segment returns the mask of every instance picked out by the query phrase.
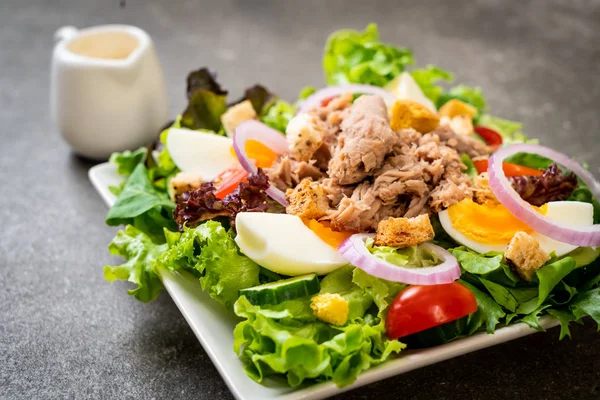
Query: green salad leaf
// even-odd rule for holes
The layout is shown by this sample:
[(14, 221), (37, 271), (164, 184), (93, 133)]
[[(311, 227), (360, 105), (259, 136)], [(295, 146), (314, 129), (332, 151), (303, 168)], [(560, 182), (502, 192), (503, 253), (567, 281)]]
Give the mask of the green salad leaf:
[(570, 273), (578, 266), (574, 258), (570, 257), (565, 257), (544, 266), (536, 272), (537, 277), (539, 281), (539, 299), (537, 305), (538, 306), (542, 305), (543, 303), (558, 284)]
[(453, 87), (445, 93), (439, 97), (438, 101), (436, 101), (438, 108), (447, 102), (453, 99), (458, 99), (475, 107), (478, 112), (477, 118), (485, 112), (487, 108), (486, 101), (483, 95), (481, 87), (472, 87), (462, 84)]
[(474, 333), (480, 326), (485, 325), (487, 333), (494, 333), (496, 327), (502, 318), (506, 317), (506, 314), (500, 305), (490, 296), (467, 282), (460, 280), (459, 282), (468, 288), (474, 295), (478, 306), (478, 310), (476, 313), (476, 319), (472, 323), (468, 332), (468, 334)]
[(365, 241), (365, 247), (375, 256), (397, 266), (420, 268), (439, 264), (439, 260), (435, 254), (422, 246), (412, 246), (404, 248), (385, 246), (375, 246), (373, 239), (370, 238)]
[(126, 259), (124, 263), (120, 265), (104, 267), (104, 278), (110, 282), (117, 280), (126, 280), (135, 284), (137, 288), (127, 291), (131, 295), (143, 302), (148, 302), (154, 300), (163, 288), (162, 283), (156, 269), (157, 265), (157, 260), (160, 255), (166, 248), (166, 244), (158, 245), (146, 234), (132, 226), (128, 225), (125, 230), (120, 230), (109, 245), (109, 250), (111, 254), (120, 256)]
[(194, 228), (184, 228), (184, 232), (179, 237), (171, 236), (169, 247), (161, 256), (159, 261), (161, 266), (174, 270), (181, 268), (192, 268), (199, 272), (202, 289), (208, 293), (212, 298), (231, 310), (238, 297), (239, 290), (259, 285), (259, 279), (260, 267), (249, 258), (241, 254), (231, 234), (218, 221), (209, 221)]
[(321, 288), (320, 293), (335, 293), (340, 295), (348, 301), (349, 305), (349, 311), (348, 320), (351, 321), (357, 318), (362, 318), (367, 310), (373, 302), (373, 298), (365, 293), (364, 289), (354, 283), (353, 278), (354, 267), (347, 265), (336, 270), (328, 274), (321, 282)]
[(263, 111), (259, 118), (261, 122), (272, 128), (284, 133), (290, 120), (296, 115), (297, 108), (284, 100), (278, 100)]
[(216, 76), (210, 72), (207, 68), (202, 68), (196, 71), (192, 71), (187, 78), (187, 88), (188, 104), (181, 116), (180, 123), (181, 127), (192, 129), (205, 129), (217, 132), (221, 131), (221, 122), (220, 117), (227, 111), (227, 93), (216, 80)]
[(400, 292), (407, 287), (407, 285), (399, 282), (393, 282), (378, 278), (368, 274), (359, 268), (355, 268), (352, 277), (352, 282), (365, 291), (373, 300), (379, 310), (378, 317), (383, 317), (388, 307)]
[(530, 139), (522, 133), (523, 124), (518, 122), (508, 120), (492, 116), (488, 114), (484, 114), (479, 117), (477, 122), (478, 124), (492, 129), (498, 132), (503, 138), (503, 144), (524, 143), (537, 143), (538, 141), (534, 139)]
[(146, 147), (142, 147), (132, 152), (128, 150), (120, 153), (113, 153), (110, 157), (109, 161), (117, 166), (117, 170), (118, 174), (125, 176), (131, 175), (138, 164), (145, 162), (146, 157), (148, 153), (148, 149)]
[(138, 164), (133, 171), (123, 188), (115, 203), (109, 210), (106, 219), (106, 223), (111, 226), (124, 225), (132, 225), (136, 227), (152, 237), (156, 241), (164, 241), (163, 227), (172, 230), (176, 230), (176, 225), (170, 213), (175, 208), (175, 204), (170, 200), (166, 192), (161, 192), (154, 188), (149, 178), (147, 168), (142, 164)]
[(339, 30), (330, 35), (325, 46), (323, 58), (323, 67), (326, 81), (328, 85), (338, 85), (350, 83), (358, 83), (379, 86), (384, 86), (398, 75), (404, 71), (405, 67), (413, 63), (412, 52), (407, 49), (382, 43), (379, 39), (377, 24), (369, 24), (363, 32), (352, 30)]
[(394, 283), (378, 285), (373, 278), (350, 266), (346, 266), (330, 273), (321, 282), (321, 293), (337, 293), (350, 302), (350, 314), (347, 325), (340, 327), (334, 326), (315, 319), (310, 310), (310, 297), (288, 301), (275, 306), (254, 306), (242, 295), (234, 305), (235, 314), (245, 319), (234, 329), (234, 349), (245, 365), (246, 374), (260, 383), (269, 375), (284, 374), (290, 386), (295, 387), (307, 380), (333, 380), (339, 387), (353, 383), (359, 373), (386, 360), (391, 354), (399, 352), (406, 346), (398, 341), (386, 340), (384, 320), (366, 312), (374, 301), (369, 293), (376, 293), (376, 308), (383, 304), (381, 299), (393, 297)]
[(425, 95), (427, 97), (436, 105), (444, 93), (444, 88), (438, 85), (439, 81), (451, 82), (454, 78), (451, 73), (442, 69), (432, 65), (429, 65), (425, 68), (413, 69), (410, 73)]

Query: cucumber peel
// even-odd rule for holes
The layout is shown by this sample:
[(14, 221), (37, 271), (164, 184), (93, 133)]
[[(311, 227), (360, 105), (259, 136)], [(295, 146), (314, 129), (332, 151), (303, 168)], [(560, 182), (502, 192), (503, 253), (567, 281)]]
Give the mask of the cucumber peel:
[(274, 282), (272, 282), (257, 286), (239, 290), (239, 296), (245, 296), (250, 303), (254, 305), (265, 305), (269, 304), (273, 305), (281, 303), (285, 301), (294, 299), (319, 293), (320, 289), (319, 277), (315, 274), (308, 274)]

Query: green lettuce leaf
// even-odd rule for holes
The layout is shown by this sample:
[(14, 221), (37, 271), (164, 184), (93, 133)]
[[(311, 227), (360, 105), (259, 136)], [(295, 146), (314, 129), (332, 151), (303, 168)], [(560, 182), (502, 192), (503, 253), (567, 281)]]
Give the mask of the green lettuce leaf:
[(600, 288), (596, 288), (583, 293), (578, 294), (573, 300), (569, 306), (569, 307), (573, 314), (578, 320), (586, 316), (590, 316), (598, 325), (598, 329), (600, 332)]
[(547, 309), (547, 313), (557, 318), (560, 323), (560, 327), (561, 327), (559, 339), (561, 340), (567, 336), (571, 339), (571, 334), (569, 326), (571, 322), (575, 320), (574, 315), (570, 311), (558, 309)]
[(110, 282), (117, 280), (126, 280), (135, 284), (137, 288), (127, 291), (131, 295), (143, 302), (148, 302), (154, 300), (163, 288), (162, 283), (156, 269), (157, 265), (157, 260), (161, 253), (166, 250), (167, 244), (156, 245), (149, 236), (129, 224), (125, 230), (120, 230), (109, 245), (109, 250), (111, 254), (120, 256), (126, 259), (124, 263), (120, 265), (104, 267), (104, 278)]
[(464, 85), (458, 85), (453, 87), (447, 92), (440, 96), (436, 104), (438, 108), (452, 99), (458, 99), (475, 107), (478, 112), (476, 119), (484, 113), (487, 109), (486, 102), (480, 87), (472, 87)]
[(432, 252), (421, 246), (413, 246), (404, 248), (400, 248), (387, 246), (374, 246), (374, 239), (368, 238), (365, 243), (366, 248), (375, 256), (395, 265), (408, 267), (421, 268), (439, 264), (440, 262), (436, 255)]
[(181, 116), (180, 121), (181, 127), (192, 129), (205, 129), (220, 133), (222, 124), (220, 118), (227, 110), (227, 102), (226, 104), (227, 93), (216, 80), (216, 76), (210, 72), (207, 68), (202, 68), (196, 71), (192, 71), (187, 78), (187, 90), (188, 104)]
[(389, 281), (372, 276), (368, 274), (359, 268), (355, 268), (352, 277), (352, 282), (365, 291), (373, 300), (379, 310), (378, 316), (381, 317), (385, 315), (385, 312), (394, 299), (407, 285), (402, 283)]
[(259, 118), (261, 122), (272, 128), (284, 133), (290, 120), (295, 116), (297, 110), (296, 107), (282, 100), (278, 100), (263, 111)]
[(410, 50), (382, 43), (379, 39), (377, 24), (369, 24), (363, 32), (352, 30), (339, 30), (330, 35), (326, 44), (323, 57), (323, 67), (326, 81), (328, 85), (338, 85), (350, 83), (358, 83), (379, 86), (384, 86), (390, 81), (403, 72), (406, 66), (413, 63), (413, 58)]
[(417, 83), (425, 95), (436, 104), (437, 104), (445, 89), (438, 84), (441, 81), (450, 82), (454, 79), (453, 75), (449, 72), (429, 64), (426, 68), (414, 69), (410, 73), (413, 78)]
[(466, 173), (471, 179), (475, 179), (473, 178), (478, 175), (477, 169), (476, 168), (473, 162), (470, 157), (466, 154), (462, 154), (461, 156), (461, 160), (463, 164), (468, 168), (462, 172)]
[(542, 305), (557, 285), (578, 266), (574, 258), (570, 257), (565, 257), (544, 266), (537, 271), (536, 275), (539, 281), (539, 297), (537, 305), (538, 306)]
[(506, 314), (498, 303), (488, 295), (474, 286), (463, 280), (458, 281), (468, 288), (474, 295), (478, 306), (477, 317), (471, 324), (469, 334), (474, 333), (481, 325), (485, 325), (487, 333), (494, 333), (496, 327), (502, 318), (504, 318)]
[(538, 141), (534, 139), (530, 139), (522, 133), (523, 124), (518, 122), (508, 120), (492, 116), (488, 114), (483, 114), (478, 119), (478, 124), (495, 130), (502, 135), (504, 144), (523, 143), (537, 143)]
[(109, 210), (106, 219), (106, 223), (111, 226), (124, 225), (132, 225), (141, 230), (153, 238), (153, 240), (160, 242), (164, 241), (163, 227), (172, 230), (176, 230), (176, 225), (170, 214), (175, 207), (175, 205), (169, 198), (166, 192), (162, 192), (154, 188), (149, 178), (147, 168), (142, 164), (138, 164), (133, 171), (122, 190), (115, 203)]
[(348, 320), (351, 321), (357, 318), (362, 318), (367, 310), (373, 302), (372, 297), (366, 294), (365, 290), (353, 282), (353, 277), (354, 267), (347, 265), (332, 272), (325, 276), (321, 282), (321, 288), (320, 293), (335, 293), (340, 295), (348, 301), (349, 305), (349, 311)]
[(127, 176), (131, 175), (137, 165), (144, 162), (148, 153), (148, 149), (146, 147), (142, 147), (132, 152), (128, 150), (120, 153), (113, 153), (110, 157), (109, 161), (117, 166), (117, 171), (120, 175)]
[(209, 221), (194, 228), (184, 228), (184, 232), (178, 237), (171, 236), (169, 247), (161, 256), (159, 261), (160, 265), (168, 269), (191, 268), (196, 270), (200, 275), (200, 282), (203, 290), (207, 292), (212, 298), (231, 310), (239, 295), (238, 290), (259, 285), (259, 279), (260, 267), (249, 258), (241, 254), (232, 236), (231, 232), (227, 232), (219, 222), (213, 221)]
[[(400, 352), (405, 346), (401, 342), (386, 340), (384, 324), (371, 325), (359, 320), (342, 327), (336, 327), (317, 320), (300, 324), (295, 319), (290, 317), (294, 311), (289, 309), (276, 312), (270, 308), (265, 309), (251, 305), (243, 295), (237, 301), (234, 308), (237, 315), (245, 319), (237, 325), (234, 331), (234, 350), (245, 365), (245, 371), (254, 380), (261, 382), (268, 376), (280, 374), (285, 376), (289, 385), (295, 388), (307, 380), (316, 381), (331, 380), (339, 386), (346, 386), (355, 381), (358, 374), (386, 360), (391, 354)], [(299, 307), (300, 313), (304, 313), (305, 308)]]

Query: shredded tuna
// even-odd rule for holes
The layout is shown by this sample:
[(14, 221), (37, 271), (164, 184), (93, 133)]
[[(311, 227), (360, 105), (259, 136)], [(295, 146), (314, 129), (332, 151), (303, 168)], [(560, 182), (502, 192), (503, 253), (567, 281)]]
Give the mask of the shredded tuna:
[(369, 95), (364, 95), (356, 100), (349, 114), (341, 124), (341, 132), (338, 137), (338, 142), (336, 150), (329, 164), (328, 175), (336, 179), (342, 184), (353, 184), (361, 181), (368, 176), (372, 175), (373, 171), (381, 166), (386, 156), (398, 141), (400, 137), (389, 126), (387, 107), (381, 97)]
[(458, 153), (463, 154), (463, 153), (468, 155), (472, 158), (484, 155), (489, 154), (489, 149), (487, 145), (471, 136), (457, 134), (448, 126), (444, 125), (440, 125), (437, 129), (431, 132), (438, 135), (441, 141), (445, 143), (446, 145), (455, 149)]
[[(473, 198), (473, 186), (469, 177), (463, 172), (466, 168), (463, 164), (459, 153), (478, 154), (487, 152), (487, 146), (471, 138), (460, 138), (447, 127), (439, 127), (431, 133), (422, 134), (412, 129), (405, 129), (395, 132), (389, 126), (386, 107), (381, 97), (364, 95), (357, 99), (351, 108), (338, 98), (339, 104), (331, 102), (326, 106), (311, 111), (323, 121), (333, 120), (337, 125), (329, 122), (327, 145), (315, 153), (311, 162), (303, 164), (305, 175), (318, 182), (330, 203), (323, 207), (323, 220), (329, 220), (334, 230), (373, 231), (381, 221), (393, 217), (410, 217), (437, 212), (466, 198)], [(282, 189), (291, 187), (298, 182), (298, 169), (301, 164), (284, 157), (269, 173), (272, 182)], [(322, 166), (328, 155), (330, 159), (326, 174)], [(320, 160), (317, 155), (321, 150), (325, 154)], [(290, 172), (294, 166), (296, 173)]]
[(313, 162), (295, 161), (288, 156), (284, 156), (270, 168), (265, 170), (271, 184), (283, 191), (296, 186), (301, 181), (306, 178), (310, 178), (315, 181), (323, 177), (324, 175), (318, 168), (313, 165)]

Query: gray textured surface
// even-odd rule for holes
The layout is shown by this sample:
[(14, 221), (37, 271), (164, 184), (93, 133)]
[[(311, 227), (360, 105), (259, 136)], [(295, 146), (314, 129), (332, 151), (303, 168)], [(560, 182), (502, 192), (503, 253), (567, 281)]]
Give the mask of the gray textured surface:
[[(370, 21), (379, 22), (383, 39), (415, 48), (420, 63), (433, 63), (456, 72), (457, 80), (482, 85), (494, 113), (526, 122), (527, 131), (553, 146), (588, 162), (599, 177), (600, 31), (600, 5), (598, 1), (422, 1), (400, 6), (400, 2), (354, 1), (275, 1), (131, 0), (121, 9), (117, 0), (64, 0), (28, 2), (3, 0), (0, 5), (0, 143), (0, 282), (0, 398), (183, 398), (220, 399), (232, 396), (167, 294), (152, 304), (144, 305), (127, 296), (124, 284), (107, 284), (102, 277), (102, 265), (113, 261), (105, 249), (116, 230), (103, 225), (106, 208), (87, 180), (88, 163), (72, 156), (51, 125), (48, 116), (48, 74), (53, 31), (63, 24), (82, 26), (114, 22), (139, 25), (153, 35), (166, 75), (174, 115), (184, 104), (184, 77), (189, 70), (206, 64), (218, 70), (222, 82), (236, 94), (251, 83), (260, 82), (291, 100), (303, 84), (321, 84), (320, 54), (325, 37), (332, 30), (344, 27), (362, 28)], [(555, 329), (399, 376), (350, 393), (349, 398), (600, 398), (600, 337), (590, 322), (574, 329), (574, 340), (558, 341)]]

